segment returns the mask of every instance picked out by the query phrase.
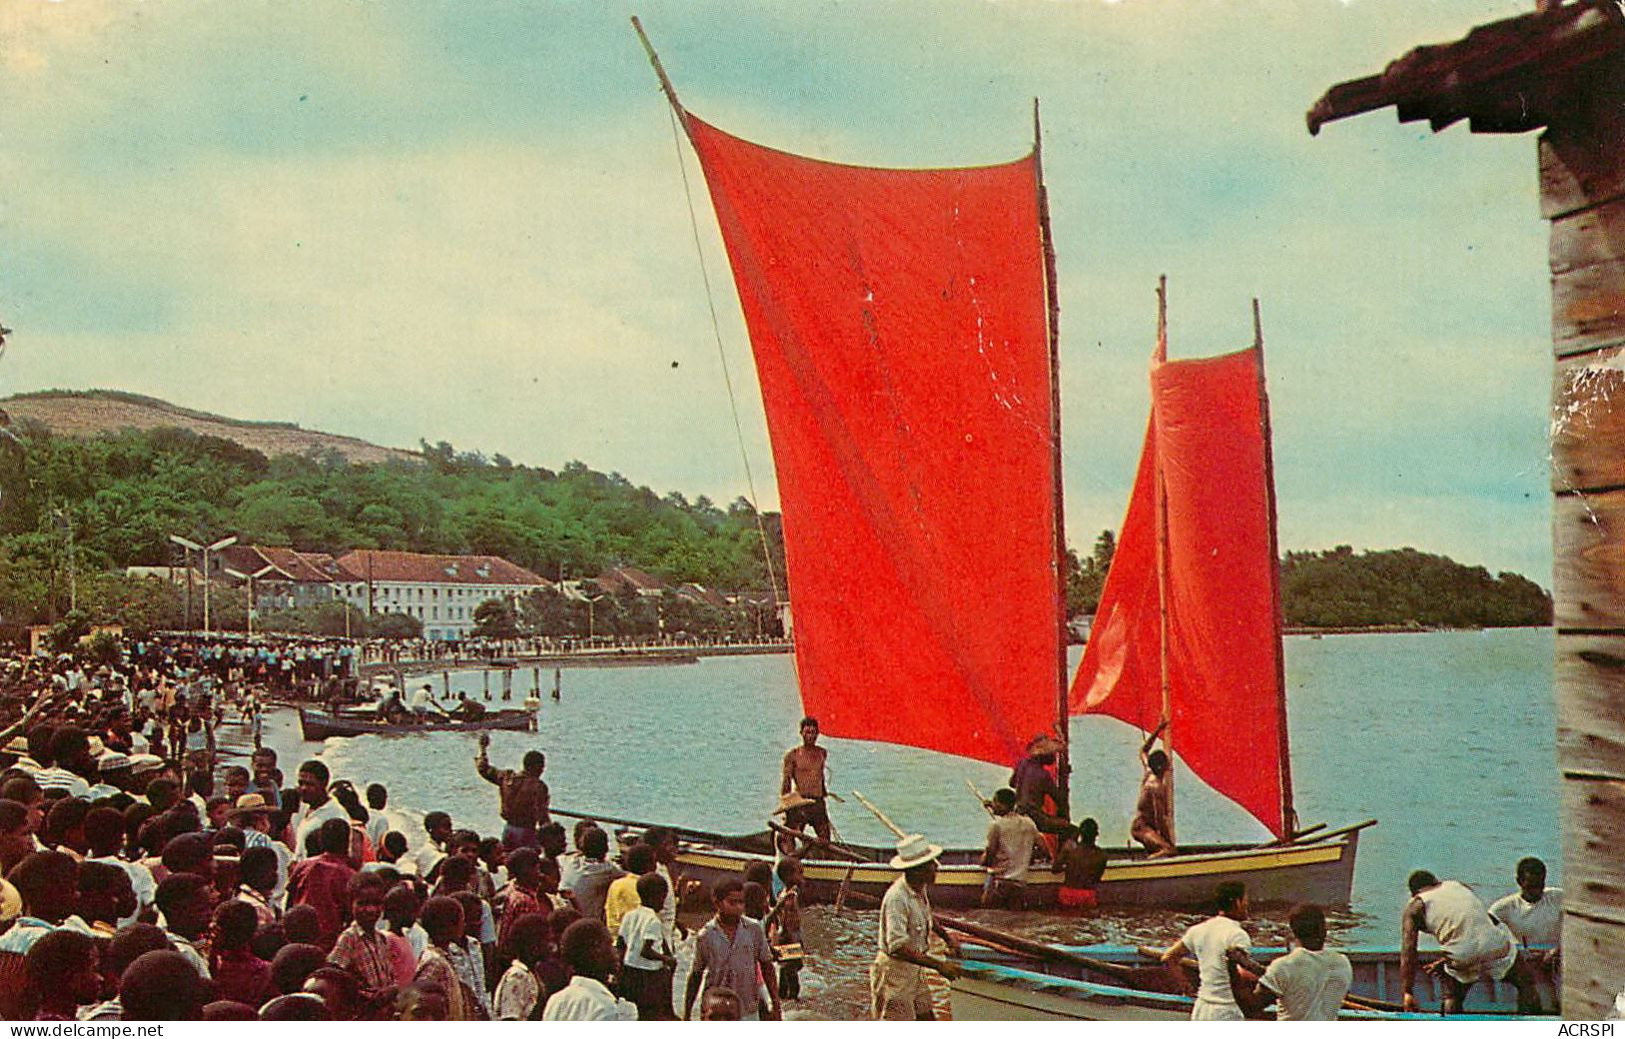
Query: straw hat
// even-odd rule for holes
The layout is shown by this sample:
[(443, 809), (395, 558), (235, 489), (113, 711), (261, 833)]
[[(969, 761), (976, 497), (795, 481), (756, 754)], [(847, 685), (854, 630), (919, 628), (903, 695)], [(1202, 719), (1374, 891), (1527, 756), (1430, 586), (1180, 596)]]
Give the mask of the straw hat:
[(772, 814), (781, 815), (792, 809), (816, 804), (817, 802), (802, 795), (798, 792), (793, 791), (781, 795), (778, 806)]
[(1063, 745), (1051, 735), (1047, 733), (1041, 733), (1030, 740), (1026, 748), (1027, 755), (1039, 755), (1057, 753), (1063, 749)]
[(228, 814), (229, 818), (234, 821), (260, 814), (269, 814), (273, 809), (262, 795), (257, 793), (245, 793), (239, 797)]
[(944, 852), (942, 847), (928, 842), (923, 834), (910, 834), (897, 841), (897, 852), (888, 864), (892, 869), (907, 870), (936, 859)]

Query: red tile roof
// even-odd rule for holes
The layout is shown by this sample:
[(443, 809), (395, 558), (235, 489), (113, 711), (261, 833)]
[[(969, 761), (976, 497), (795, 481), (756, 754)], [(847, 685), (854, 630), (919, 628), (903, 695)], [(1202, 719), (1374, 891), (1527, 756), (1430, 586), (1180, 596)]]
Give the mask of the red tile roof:
[(551, 582), (500, 557), (485, 555), (440, 555), (378, 550), (354, 550), (336, 559), (336, 565), (347, 573), (337, 580), (454, 584), (488, 586), (497, 585), (521, 585), (544, 586)]
[(218, 552), (223, 566), (245, 575), (256, 574), (268, 566), (276, 568), (259, 580), (326, 584), (339, 580), (350, 580), (349, 576), (340, 572), (332, 556), (324, 553), (307, 553), (284, 547), (252, 545), (235, 545)]
[(646, 572), (630, 566), (617, 566), (606, 570), (596, 578), (596, 583), (606, 589), (613, 591), (626, 587), (636, 591), (658, 591), (667, 588), (664, 582)]

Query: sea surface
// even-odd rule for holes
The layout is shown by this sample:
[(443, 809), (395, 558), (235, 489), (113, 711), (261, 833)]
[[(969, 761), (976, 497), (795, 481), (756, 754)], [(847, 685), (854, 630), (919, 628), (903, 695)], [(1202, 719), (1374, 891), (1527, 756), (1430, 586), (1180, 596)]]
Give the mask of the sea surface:
[[(1513, 865), (1525, 854), (1546, 859), (1554, 884), (1561, 884), (1550, 629), (1287, 638), (1286, 655), (1294, 782), (1300, 820), (1336, 827), (1373, 817), (1381, 821), (1361, 837), (1352, 912), (1333, 922), (1341, 943), (1395, 945), (1408, 872), (1419, 867), (1472, 884), (1487, 901), (1513, 889)], [(791, 656), (706, 658), (694, 665), (564, 670), (560, 703), (548, 698), (552, 674), (541, 672), (544, 697), (538, 734), (494, 732), (490, 757), (500, 767), (516, 767), (524, 750), (543, 748), (554, 801), (560, 808), (723, 832), (758, 831), (776, 802), (781, 754), (797, 740), (798, 703)], [(1004, 783), (1009, 769), (908, 748), (827, 738), (832, 789), (848, 799), (830, 810), (840, 836), (855, 843), (888, 844), (890, 834), (848, 794), (860, 790), (901, 825), (946, 845), (979, 845), (987, 823), (965, 780), (988, 792)], [(483, 833), (500, 832), (495, 791), (474, 773), (472, 735), (420, 735), (332, 740), (320, 751), (336, 777), (387, 784), (393, 804), (422, 811), (441, 809)], [(1137, 731), (1110, 718), (1073, 718), (1073, 813), (1099, 819), (1103, 844), (1124, 844), (1139, 777)], [(808, 921), (804, 1001), (790, 1016), (850, 1018), (866, 1013), (868, 962), (873, 958), (873, 913), (849, 910), (840, 916), (818, 909)], [(1196, 917), (1172, 912), (1138, 911), (1052, 918), (991, 912), (973, 914), (992, 924), (1055, 941), (1166, 944)], [(1178, 831), (1187, 842), (1264, 840), (1269, 835), (1250, 817), (1183, 771), (1176, 786)], [(478, 670), (452, 674), (452, 687), (482, 700), (486, 677)], [(1284, 921), (1263, 916), (1250, 923), (1256, 941), (1281, 941)], [(513, 678), (515, 704), (533, 687), (531, 671)], [(501, 677), (489, 679), (500, 707)]]

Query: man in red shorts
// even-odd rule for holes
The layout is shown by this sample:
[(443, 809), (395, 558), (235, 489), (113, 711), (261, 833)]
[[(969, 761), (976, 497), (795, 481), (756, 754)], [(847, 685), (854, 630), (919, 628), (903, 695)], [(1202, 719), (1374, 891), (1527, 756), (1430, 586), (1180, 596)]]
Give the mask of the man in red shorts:
[(1079, 825), (1074, 835), (1064, 843), (1053, 866), (1064, 873), (1063, 885), (1058, 889), (1058, 901), (1061, 906), (1069, 908), (1095, 908), (1098, 904), (1098, 886), (1106, 866), (1108, 856), (1097, 846), (1098, 824), (1093, 818), (1086, 818)]

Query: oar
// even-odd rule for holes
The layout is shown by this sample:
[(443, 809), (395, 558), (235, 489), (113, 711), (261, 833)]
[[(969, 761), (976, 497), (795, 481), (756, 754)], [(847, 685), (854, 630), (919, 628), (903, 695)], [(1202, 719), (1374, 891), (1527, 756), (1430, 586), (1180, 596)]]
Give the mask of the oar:
[(768, 820), (767, 825), (773, 832), (791, 837), (812, 847), (824, 850), (841, 859), (859, 863), (868, 861), (858, 854), (831, 842), (793, 830), (773, 820)]
[(977, 923), (935, 913), (936, 921), (945, 928), (1000, 945), (1026, 956), (1051, 962), (1061, 962), (1080, 966), (1124, 980), (1134, 981), (1138, 987), (1141, 977), (1138, 968), (1099, 959), (1039, 942)]
[(1260, 848), (1288, 846), (1299, 842), (1325, 828), (1327, 824), (1323, 822), (1259, 845)]
[[(674, 835), (681, 838), (749, 851), (757, 850), (750, 847), (751, 838), (747, 836), (721, 834), (672, 826), (666, 826)], [(550, 814), (574, 819), (600, 822), (618, 826), (625, 826), (646, 830), (659, 824), (600, 815), (578, 813), (550, 806)]]
[(980, 791), (969, 778), (965, 778), (964, 781), (967, 787), (976, 799), (978, 803), (989, 816), (993, 814), (987, 800)]
[(898, 826), (858, 791), (854, 790), (853, 794), (856, 799), (873, 814), (885, 826), (901, 839), (909, 835)]
[(1300, 843), (1311, 844), (1318, 844), (1377, 825), (1378, 820), (1373, 818), (1358, 823), (1317, 834), (1306, 840), (1302, 834), (1294, 838), (1287, 846), (1295, 845)]

